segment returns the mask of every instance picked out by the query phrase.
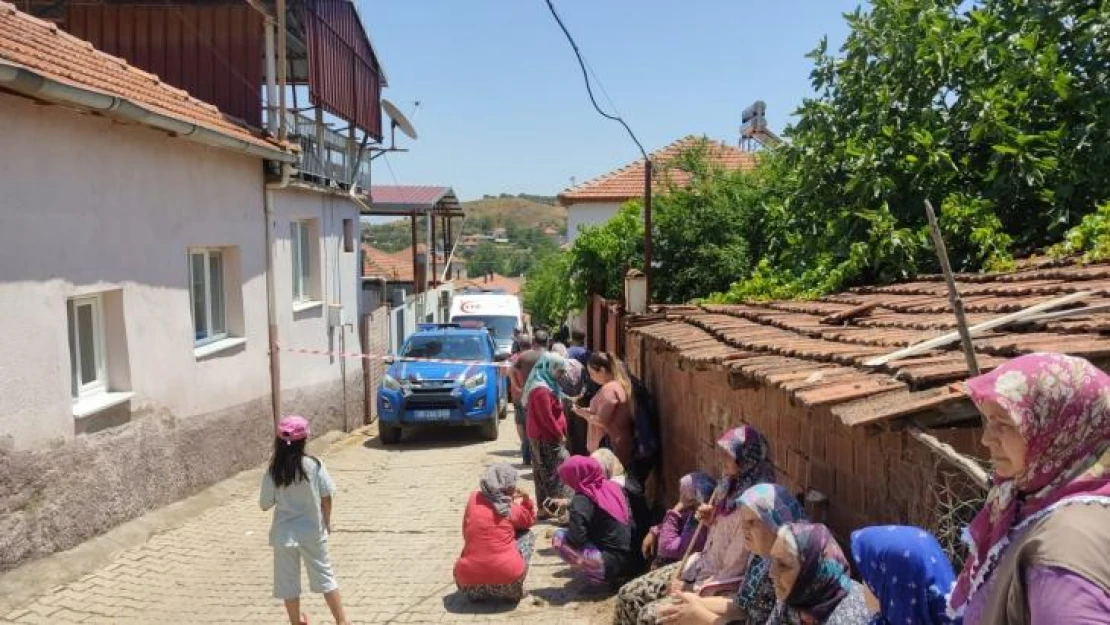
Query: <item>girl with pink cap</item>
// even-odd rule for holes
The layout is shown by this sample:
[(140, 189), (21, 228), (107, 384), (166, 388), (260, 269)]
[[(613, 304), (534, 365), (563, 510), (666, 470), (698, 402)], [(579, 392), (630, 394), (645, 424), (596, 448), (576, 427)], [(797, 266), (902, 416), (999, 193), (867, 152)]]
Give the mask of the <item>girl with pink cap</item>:
[(274, 550), (274, 597), (284, 601), (290, 623), (294, 625), (307, 624), (308, 618), (300, 612), (300, 566), (303, 558), (312, 592), (322, 593), (338, 625), (348, 625), (328, 552), (328, 541), (334, 484), (322, 462), (316, 458), (305, 454), (305, 446), (310, 433), (309, 422), (302, 417), (294, 415), (284, 418), (278, 423), (273, 456), (261, 486), (260, 505), (263, 510), (275, 509), (269, 540)]

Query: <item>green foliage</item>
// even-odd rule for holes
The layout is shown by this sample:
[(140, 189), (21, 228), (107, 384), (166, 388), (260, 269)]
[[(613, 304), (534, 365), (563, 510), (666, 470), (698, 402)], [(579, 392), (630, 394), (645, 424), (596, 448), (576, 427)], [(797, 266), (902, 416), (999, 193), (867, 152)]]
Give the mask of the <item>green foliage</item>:
[(575, 240), (570, 252), (569, 274), (567, 283), (591, 293), (597, 293), (611, 299), (620, 298), (623, 291), (623, 275), (630, 268), (643, 266), (643, 226), (640, 201), (627, 202), (606, 224), (584, 228)]
[(532, 315), (533, 322), (558, 327), (571, 311), (582, 308), (584, 304), (584, 294), (581, 290), (572, 288), (569, 282), (571, 258), (570, 253), (557, 253), (534, 265), (527, 274), (522, 290), (523, 307)]
[(1099, 206), (1096, 212), (1084, 216), (1080, 223), (1066, 233), (1062, 242), (1050, 248), (1050, 254), (1059, 257), (1072, 256), (1082, 254), (1084, 261), (1091, 262), (1110, 259), (1110, 201)]
[(766, 166), (781, 175), (777, 190), (763, 196), (765, 211), (752, 255), (762, 260), (753, 272), (715, 300), (817, 294), (863, 282), (885, 282), (939, 269), (928, 233), (923, 204), (929, 198), (940, 211), (939, 219), (953, 266), (959, 270), (1000, 269), (1012, 265), (1012, 253), (1026, 254), (1056, 241), (1110, 196), (1110, 53), (1110, 2), (1068, 2), (1016, 3), (1009, 0), (983, 0), (966, 9), (962, 0), (874, 0), (868, 9), (846, 15), (851, 31), (839, 54), (831, 54), (823, 41), (811, 55), (815, 66), (810, 76), (817, 95), (800, 106), (797, 124), (786, 133), (790, 140)]

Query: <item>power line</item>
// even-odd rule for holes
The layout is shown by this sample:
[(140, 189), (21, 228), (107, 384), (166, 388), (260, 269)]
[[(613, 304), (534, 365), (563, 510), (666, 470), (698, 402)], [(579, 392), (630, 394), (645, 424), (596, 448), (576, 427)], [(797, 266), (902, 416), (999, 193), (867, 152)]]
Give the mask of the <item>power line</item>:
[(551, 0), (545, 0), (552, 15), (560, 27), (572, 48), (579, 64), (585, 84), (591, 103), (599, 115), (621, 124), (637, 146), (645, 160), (649, 160), (648, 154), (628, 124), (619, 116), (605, 112), (598, 104), (593, 92), (586, 63), (578, 46), (557, 12)]

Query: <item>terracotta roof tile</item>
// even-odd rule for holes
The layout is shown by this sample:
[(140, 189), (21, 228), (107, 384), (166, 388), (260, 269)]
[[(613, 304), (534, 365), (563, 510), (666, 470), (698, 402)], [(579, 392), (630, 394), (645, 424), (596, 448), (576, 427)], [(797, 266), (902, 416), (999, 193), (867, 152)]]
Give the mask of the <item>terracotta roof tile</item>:
[(363, 256), (364, 275), (371, 276), (384, 277), (394, 282), (414, 282), (414, 276), (411, 247), (396, 253), (389, 253), (365, 244), (362, 246)]
[(513, 278), (494, 273), (488, 281), (480, 276), (456, 282), (456, 290), (460, 290), (468, 288), (483, 290), (500, 290), (509, 295), (519, 295), (523, 282), (523, 278)]
[(241, 126), (225, 118), (215, 106), (192, 97), (186, 92), (162, 82), (157, 76), (129, 65), (125, 60), (99, 51), (88, 42), (68, 34), (55, 25), (19, 11), (11, 4), (0, 2), (0, 63), (20, 67), (59, 82), (108, 95), (124, 98), (139, 106), (178, 120), (203, 126), (210, 130), (266, 148), (281, 149), (281, 144), (258, 136)]
[[(612, 172), (563, 191), (558, 197), (563, 205), (585, 202), (622, 202), (642, 197), (645, 177), (644, 162), (640, 159)], [(667, 172), (671, 182), (682, 186), (690, 177), (684, 172), (667, 169), (666, 165), (680, 152), (703, 141), (707, 142), (709, 160), (713, 164), (729, 170), (749, 170), (755, 167), (755, 155), (726, 144), (691, 135), (674, 142), (652, 153), (651, 157), (657, 173)], [(661, 174), (656, 179), (656, 186), (662, 185), (664, 181)]]
[[(728, 368), (731, 384), (774, 385), (806, 406), (827, 406), (848, 425), (870, 424), (929, 411), (933, 418), (950, 421), (971, 418), (976, 414), (963, 393), (949, 386), (968, 377), (966, 360), (958, 343), (876, 368), (864, 367), (863, 361), (955, 330), (944, 282), (938, 277), (926, 277), (913, 282), (880, 287), (865, 287), (811, 301), (752, 302), (748, 304), (658, 307), (652, 316), (631, 320), (632, 332), (679, 353), (681, 360), (712, 363)], [(1087, 265), (1055, 261), (1024, 263), (1020, 272), (959, 276), (958, 282), (973, 325), (1071, 293), (1087, 290), (1093, 294), (1070, 307), (1093, 308), (1090, 313), (1036, 319), (975, 336), (974, 343), (980, 368), (987, 372), (1015, 356), (1036, 351), (1057, 351), (1085, 357), (1104, 367), (1110, 364), (1110, 263)], [(828, 321), (834, 315), (845, 315), (842, 320)]]

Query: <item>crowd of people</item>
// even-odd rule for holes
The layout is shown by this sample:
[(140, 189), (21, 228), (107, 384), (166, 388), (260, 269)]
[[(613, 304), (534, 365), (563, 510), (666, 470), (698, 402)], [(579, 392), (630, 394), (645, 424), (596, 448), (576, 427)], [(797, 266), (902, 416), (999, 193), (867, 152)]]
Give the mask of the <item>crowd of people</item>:
[[(1084, 359), (1047, 353), (1022, 356), (967, 382), (968, 393), (983, 415), (983, 442), (993, 462), (993, 482), (984, 505), (965, 531), (968, 550), (958, 576), (937, 540), (922, 528), (892, 525), (862, 528), (851, 534), (848, 554), (827, 527), (809, 520), (797, 497), (777, 481), (771, 445), (759, 431), (745, 424), (729, 430), (718, 440), (718, 477), (691, 472), (678, 483), (679, 500), (659, 520), (653, 518), (642, 487), (653, 462), (638, 455), (636, 394), (626, 368), (613, 355), (585, 353), (577, 336), (569, 349), (545, 345), (546, 337), (523, 338), (512, 368), (514, 401), (522, 414), (536, 491), (535, 502), (519, 487), (517, 470), (504, 462), (487, 467), (464, 511), (464, 548), (454, 570), (458, 588), (474, 601), (519, 600), (525, 596), (529, 562), (536, 544), (535, 523), (544, 519), (560, 527), (550, 534), (551, 547), (583, 583), (616, 593), (614, 625), (739, 623), (765, 625), (1110, 624), (1110, 377)], [(324, 593), (338, 623), (345, 620), (327, 552), (332, 485), (321, 462), (304, 455), (307, 422), (282, 422), (262, 492), (262, 508), (277, 506), (271, 540), (274, 547), (274, 595), (285, 600), (292, 624), (299, 616), (299, 561), (304, 558), (312, 591)]]

